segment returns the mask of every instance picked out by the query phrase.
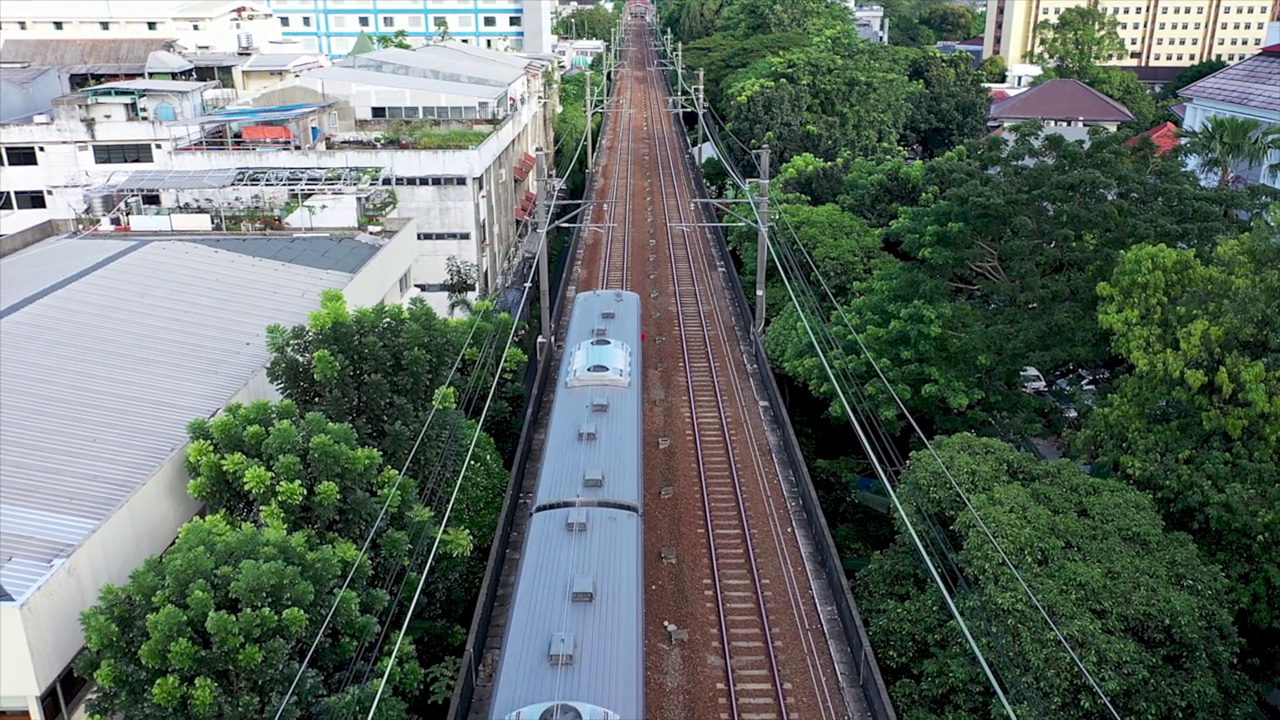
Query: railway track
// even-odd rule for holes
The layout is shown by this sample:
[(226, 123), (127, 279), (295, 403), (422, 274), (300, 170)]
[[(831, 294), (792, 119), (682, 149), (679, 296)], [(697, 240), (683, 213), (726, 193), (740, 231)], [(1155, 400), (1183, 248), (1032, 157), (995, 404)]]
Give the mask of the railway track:
[[(629, 289), (631, 204), (624, 201), (632, 195), (632, 178), (631, 167), (636, 163), (632, 154), (638, 151), (632, 141), (634, 124), (626, 121), (622, 144), (628, 156), (624, 163), (614, 158), (611, 188), (609, 196), (613, 202), (607, 207), (607, 225), (604, 229), (603, 260), (600, 271), (598, 288), (603, 289)], [(617, 110), (624, 118), (631, 110), (628, 96), (617, 94)], [(623, 207), (620, 225), (617, 218), (619, 204)], [(620, 181), (624, 188), (622, 196), (618, 192)], [(619, 76), (625, 78), (624, 71), (620, 71)]]
[(725, 664), (730, 718), (787, 720), (789, 715), (749, 522), (736, 453), (721, 389), (723, 376), (734, 375), (716, 351), (713, 336), (725, 334), (718, 311), (704, 312), (701, 300), (709, 296), (693, 243), (679, 190), (681, 160), (672, 145), (673, 133), (657, 72), (656, 55), (650, 47), (646, 59), (650, 123), (660, 185), (675, 305), (683, 356), (684, 377), (692, 416), (693, 438), (702, 493), (715, 599), (719, 615), (721, 649)]
[[(650, 341), (645, 343), (646, 536), (647, 697), (649, 717), (659, 720), (682, 717), (716, 720), (842, 720), (866, 713), (845, 686), (856, 687), (851, 657), (828, 638), (840, 632), (806, 548), (811, 547), (795, 488), (778, 462), (770, 412), (746, 360), (750, 330), (734, 326), (727, 283), (734, 282), (692, 203), (695, 194), (685, 136), (670, 105), (655, 50), (655, 34), (644, 21), (628, 21), (621, 73), (615, 78), (611, 120), (601, 140), (595, 196), (605, 201), (591, 216), (599, 224), (581, 250), (577, 289), (620, 288), (641, 294)], [(667, 620), (687, 630), (687, 646), (668, 636)], [(680, 559), (658, 559), (672, 550)]]

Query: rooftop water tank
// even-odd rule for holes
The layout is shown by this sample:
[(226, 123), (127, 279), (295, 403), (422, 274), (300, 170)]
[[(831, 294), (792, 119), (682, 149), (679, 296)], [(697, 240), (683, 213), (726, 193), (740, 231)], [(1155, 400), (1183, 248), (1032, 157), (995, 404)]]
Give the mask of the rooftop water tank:
[(252, 33), (246, 32), (237, 33), (237, 48), (239, 52), (246, 52), (251, 51), (254, 47), (253, 37)]

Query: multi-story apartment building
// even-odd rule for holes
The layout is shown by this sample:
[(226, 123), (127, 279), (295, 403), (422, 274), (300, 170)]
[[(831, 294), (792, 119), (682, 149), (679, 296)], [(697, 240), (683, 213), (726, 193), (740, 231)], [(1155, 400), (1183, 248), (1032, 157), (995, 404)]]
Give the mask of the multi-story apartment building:
[[(1151, 70), (1149, 79), (1160, 80), (1162, 76), (1205, 60), (1218, 59), (1230, 64), (1251, 57), (1263, 47), (1268, 22), (1279, 20), (1280, 0), (1100, 0), (1101, 9), (1117, 18), (1119, 34), (1127, 49), (1125, 56), (1117, 60), (1118, 65)], [(1035, 27), (1042, 21), (1054, 21), (1067, 8), (1084, 5), (1088, 0), (987, 0), (984, 56), (1001, 55), (1009, 64), (1026, 62), (1027, 56), (1037, 50)]]
[(265, 0), (56, 0), (5, 0), (0, 19), (0, 42), (12, 39), (47, 40), (79, 40), (137, 38), (172, 39), (188, 51), (232, 52), (266, 46), (281, 39), (280, 23), (274, 16)]
[(304, 50), (339, 57), (347, 55), (361, 33), (375, 34), (393, 34), (404, 29), (412, 44), (423, 44), (429, 39), (446, 33), (451, 38), (486, 49), (552, 53), (552, 22), (557, 0), (269, 0), (269, 5), (276, 15), (284, 36), (301, 42)]

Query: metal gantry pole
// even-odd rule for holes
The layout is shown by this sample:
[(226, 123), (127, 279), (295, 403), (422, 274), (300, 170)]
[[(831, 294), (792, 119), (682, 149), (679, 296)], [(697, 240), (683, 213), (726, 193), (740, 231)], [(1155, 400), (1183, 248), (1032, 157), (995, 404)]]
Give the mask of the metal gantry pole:
[(700, 69), (697, 72), (697, 84), (694, 95), (695, 109), (697, 116), (697, 141), (696, 150), (699, 169), (701, 173), (705, 160), (703, 151), (704, 137), (704, 114), (703, 110), (704, 104), (704, 70)]
[(542, 348), (549, 347), (553, 337), (553, 329), (551, 323), (551, 316), (549, 278), (549, 267), (548, 206), (550, 202), (550, 189), (547, 185), (548, 181), (545, 152), (542, 146), (537, 146), (536, 151), (537, 180), (538, 184), (535, 211), (536, 222), (535, 227), (538, 234), (538, 257), (540, 294), (541, 332), (544, 341)]
[(765, 319), (765, 280), (768, 256), (768, 239), (767, 235), (768, 219), (769, 171), (769, 145), (764, 143), (759, 151), (760, 157), (760, 174), (757, 198), (758, 218), (758, 238), (756, 278), (756, 305), (755, 328), (757, 333), (762, 332)]
[(593, 105), (592, 90), (592, 74), (589, 69), (585, 71), (585, 81), (586, 85), (585, 90), (586, 136), (586, 158), (587, 162), (586, 169), (588, 173), (593, 170), (593, 149), (592, 126)]

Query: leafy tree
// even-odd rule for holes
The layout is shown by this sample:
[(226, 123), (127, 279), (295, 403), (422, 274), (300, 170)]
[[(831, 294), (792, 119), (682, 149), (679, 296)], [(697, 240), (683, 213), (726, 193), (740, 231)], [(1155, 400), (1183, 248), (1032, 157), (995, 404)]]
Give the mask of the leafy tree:
[[(991, 102), (980, 73), (970, 67), (968, 53), (958, 53), (948, 56), (927, 49), (911, 58), (906, 75), (921, 86), (912, 101), (912, 109), (903, 130), (902, 146), (918, 148), (923, 158), (937, 157), (968, 140), (984, 136), (987, 131), (986, 121)], [(937, 6), (938, 10), (956, 6)]]
[[(340, 588), (357, 555), (353, 544), (324, 545), (308, 532), (288, 533), (280, 527), (260, 528), (219, 515), (194, 520), (183, 527), (174, 546), (135, 569), (125, 586), (104, 586), (98, 604), (82, 614), (86, 651), (77, 662), (77, 672), (96, 681), (97, 690), (88, 707), (96, 717), (126, 717), (139, 720), (168, 720), (172, 718), (272, 718), (334, 600), (342, 591), (338, 607), (283, 716), (291, 719), (352, 717), (341, 710), (367, 691), (358, 685), (343, 691), (341, 678), (354, 656), (359, 637), (378, 627), (377, 615), (387, 606), (387, 594), (367, 587), (369, 564), (362, 561), (349, 589)], [(392, 677), (393, 687), (379, 707), (378, 718), (404, 718), (409, 708), (399, 697), (411, 695), (421, 683), (422, 672), (411, 655), (399, 659)]]
[[(1227, 115), (1219, 116), (1210, 117), (1199, 129), (1179, 132), (1185, 140), (1182, 146), (1183, 153), (1194, 158), (1200, 170), (1214, 179), (1218, 187), (1227, 187), (1238, 174), (1263, 165), (1271, 151), (1280, 151), (1280, 126), (1268, 126), (1255, 119)], [(1275, 167), (1269, 171), (1276, 172), (1280, 167)]]
[(905, 17), (889, 24), (888, 37), (891, 44), (897, 46), (911, 48), (932, 48), (936, 43), (938, 38), (932, 29), (912, 17)]
[(592, 5), (582, 7), (558, 17), (553, 27), (553, 33), (558, 36), (576, 39), (589, 39), (609, 41), (613, 30), (618, 26), (619, 13), (600, 5)]
[(947, 4), (931, 6), (922, 11), (919, 16), (919, 22), (930, 29), (939, 40), (962, 40), (970, 37), (975, 23), (975, 14), (973, 10), (962, 5)]
[[(1222, 601), (1227, 588), (1219, 568), (1204, 562), (1188, 536), (1165, 529), (1148, 496), (1117, 480), (1093, 478), (1066, 461), (1045, 462), (995, 440), (960, 434), (934, 442), (940, 457), (1018, 571), (1123, 717), (1136, 719), (1243, 717), (1249, 691), (1235, 659), (1239, 641)], [(914, 454), (898, 486), (899, 495), (912, 501), (911, 517), (925, 537), (941, 537), (954, 549), (956, 568), (939, 563), (953, 586), (957, 604), (1022, 715), (1049, 720), (1107, 716), (1107, 711), (957, 494), (936, 459), (923, 451)], [(891, 549), (875, 556), (857, 578), (859, 604), (899, 713), (904, 717), (1004, 718), (968, 647), (899, 523), (899, 539)]]
[(1155, 97), (1147, 86), (1131, 71), (1120, 68), (1095, 68), (1083, 81), (1093, 89), (1106, 95), (1126, 106), (1135, 117), (1134, 123), (1139, 129), (1144, 130), (1156, 124), (1159, 113)]
[(835, 159), (840, 153), (874, 156), (896, 152), (896, 142), (910, 112), (911, 84), (904, 82), (905, 64), (897, 49), (862, 41), (843, 29), (832, 29), (815, 38), (811, 44), (758, 62), (736, 75), (727, 86), (730, 103), (727, 125), (752, 147), (769, 142), (780, 164), (805, 151), (823, 159)]
[(1057, 77), (1086, 81), (1100, 64), (1125, 56), (1126, 47), (1118, 33), (1118, 19), (1100, 7), (1099, 0), (1090, 0), (1088, 5), (1065, 8), (1056, 22), (1042, 21), (1035, 26), (1039, 49), (1029, 53), (1029, 59), (1049, 70)]
[(449, 256), (446, 260), (446, 281), (444, 285), (448, 295), (448, 309), (451, 317), (456, 310), (462, 310), (469, 315), (475, 307), (468, 297), (468, 293), (475, 292), (478, 272), (478, 266), (473, 261), (461, 260), (456, 256)]
[(191, 439), (186, 457), (190, 494), (215, 512), (224, 511), (237, 520), (276, 526), (292, 531), (308, 529), (328, 538), (362, 544), (377, 521), (392, 488), (397, 488), (378, 531), (378, 548), (390, 554), (383, 561), (397, 563), (406, 557), (412, 536), (426, 528), (426, 514), (418, 501), (417, 482), (410, 476), (397, 482), (399, 472), (384, 465), (379, 451), (361, 445), (351, 425), (333, 423), (316, 411), (302, 417), (296, 404), (288, 399), (275, 404), (262, 400), (249, 405), (231, 404), (214, 419), (196, 418), (187, 427)]
[[(1047, 401), (1022, 393), (1018, 376), (1022, 366), (1033, 365), (1050, 375), (1070, 366), (1104, 367), (1112, 363), (1108, 337), (1096, 323), (1098, 283), (1110, 276), (1122, 251), (1135, 244), (1163, 240), (1200, 248), (1211, 247), (1217, 237), (1241, 231), (1236, 212), (1257, 206), (1248, 194), (1203, 189), (1173, 158), (1155, 157), (1113, 135), (1097, 136), (1089, 147), (1052, 135), (1036, 142), (992, 140), (923, 165), (919, 206), (905, 206), (883, 237), (894, 258), (879, 261), (870, 278), (857, 283), (842, 301), (849, 321), (856, 327), (908, 407), (927, 426), (946, 432), (982, 426), (1014, 435), (1030, 430), (1058, 428), (1062, 419)], [(835, 399), (797, 319), (785, 312), (768, 325), (764, 343), (776, 365), (827, 400)], [(831, 361), (861, 381), (876, 413), (894, 423), (899, 412), (852, 338), (846, 338), (845, 352)], [(863, 196), (885, 206), (885, 188), (876, 181)], [(847, 335), (842, 317), (832, 320), (836, 335)]]
[(378, 48), (396, 48), (408, 50), (414, 49), (409, 40), (408, 31), (405, 29), (400, 29), (391, 34), (379, 34), (374, 37)]
[(982, 60), (978, 67), (979, 72), (983, 75), (985, 82), (992, 83), (1005, 83), (1008, 70), (1003, 56), (994, 54)]
[[(408, 306), (382, 305), (349, 311), (340, 292), (325, 292), (321, 309), (313, 313), (309, 324), (286, 329), (279, 325), (268, 328), (268, 343), (273, 354), (267, 375), (302, 412), (319, 412), (329, 419), (354, 426), (359, 442), (377, 448), (385, 462), (398, 471), (413, 454), (406, 474), (416, 478), (428, 506), (439, 512), (457, 480), (476, 425), (454, 406), (455, 396), (463, 399), (462, 410), (478, 412), (485, 399), (512, 319), (478, 307), (476, 316), (449, 322), (441, 318), (425, 303), (415, 298)], [(481, 543), (491, 539), (507, 482), (502, 460), (491, 438), (482, 434), (464, 478), (459, 502), (464, 510), (457, 523)], [(519, 409), (523, 404), (523, 353), (514, 347), (503, 369), (502, 388), (489, 412), (492, 427), (508, 442), (513, 431), (518, 438)], [(452, 385), (459, 389), (459, 396), (437, 394), (460, 354), (463, 359)], [(412, 451), (429, 416), (431, 421), (416, 453)], [(475, 344), (463, 349), (470, 336)]]
[(726, 33), (712, 35), (684, 45), (684, 57), (687, 68), (704, 69), (705, 92), (708, 102), (715, 111), (723, 117), (727, 111), (728, 103), (724, 93), (725, 83), (732, 75), (764, 58), (792, 51), (808, 44), (812, 37), (798, 32), (786, 32), (776, 34), (739, 38)]
[(851, 26), (852, 17), (845, 5), (835, 0), (731, 0), (722, 4), (722, 11), (717, 30), (739, 39), (773, 34), (798, 32), (817, 35), (835, 28), (846, 29)]
[(1168, 524), (1193, 536), (1206, 556), (1223, 566), (1231, 582), (1229, 606), (1235, 610), (1237, 627), (1248, 644), (1249, 672), (1264, 688), (1280, 681), (1274, 650), (1280, 643), (1280, 618), (1274, 600), (1280, 590), (1280, 524), (1280, 484), (1280, 368), (1275, 361), (1280, 355), (1280, 231), (1264, 221), (1251, 233), (1223, 241), (1211, 255), (1161, 244), (1146, 244), (1125, 252), (1111, 278), (1100, 286), (1099, 322), (1114, 335), (1114, 347), (1133, 370), (1087, 422), (1081, 442), (1102, 468), (1110, 468), (1151, 494)]
[(1221, 60), (1213, 59), (1207, 59), (1187, 68), (1177, 75), (1175, 79), (1162, 87), (1160, 93), (1161, 97), (1165, 99), (1174, 98), (1182, 88), (1217, 72), (1227, 67), (1227, 63)]

